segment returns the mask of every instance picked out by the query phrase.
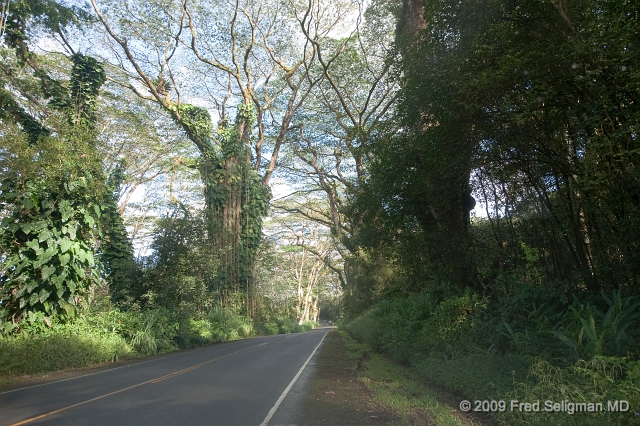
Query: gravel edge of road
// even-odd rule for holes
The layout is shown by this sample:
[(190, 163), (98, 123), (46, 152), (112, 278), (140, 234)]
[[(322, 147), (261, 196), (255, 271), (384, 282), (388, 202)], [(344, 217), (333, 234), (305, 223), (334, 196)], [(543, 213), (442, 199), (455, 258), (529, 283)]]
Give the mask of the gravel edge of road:
[[(298, 426), (315, 426), (326, 425), (347, 426), (414, 425), (446, 425), (493, 426), (498, 423), (490, 417), (461, 412), (457, 405), (460, 398), (442, 389), (424, 382), (410, 368), (398, 364), (369, 350), (364, 346), (335, 330), (328, 334), (319, 354), (316, 373), (303, 408), (304, 417)], [(431, 412), (425, 406), (428, 399), (435, 412)], [(394, 375), (403, 381), (393, 380)]]

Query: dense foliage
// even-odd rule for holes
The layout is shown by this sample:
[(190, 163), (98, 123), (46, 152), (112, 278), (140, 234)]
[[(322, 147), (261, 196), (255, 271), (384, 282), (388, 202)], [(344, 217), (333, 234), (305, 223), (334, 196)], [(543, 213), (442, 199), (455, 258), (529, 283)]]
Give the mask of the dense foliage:
[[(17, 1), (2, 12), (3, 45), (0, 72), (1, 131), (0, 162), (0, 208), (3, 216), (0, 231), (0, 335), (2, 374), (45, 371), (114, 360), (122, 356), (145, 355), (253, 335), (296, 332), (311, 329), (315, 323), (263, 308), (269, 303), (257, 297), (254, 287), (254, 265), (262, 235), (261, 226), (269, 195), (256, 171), (251, 167), (250, 138), (256, 119), (251, 104), (239, 107), (238, 120), (231, 126), (223, 116), (218, 131), (214, 131), (208, 110), (181, 102), (160, 104), (198, 149), (202, 158), (176, 161), (178, 166), (198, 169), (204, 184), (204, 210), (183, 204), (171, 193), (173, 215), (156, 220), (149, 252), (136, 262), (118, 202), (123, 186), (130, 181), (126, 171), (131, 159), (109, 151), (120, 141), (105, 140), (105, 127), (144, 122), (112, 109), (114, 88), (104, 98), (105, 64), (90, 56), (75, 52), (70, 33), (87, 24), (87, 13), (52, 1), (33, 2)], [(69, 54), (41, 52), (37, 46), (43, 39), (57, 39)], [(170, 90), (170, 85), (157, 80), (154, 87)], [(115, 139), (132, 130), (125, 126)], [(38, 361), (45, 351), (47, 362)], [(154, 131), (138, 127), (137, 132)], [(32, 357), (19, 356), (28, 351)]]
[[(620, 288), (633, 293), (637, 287), (638, 220), (637, 197), (638, 104), (638, 58), (636, 54), (638, 11), (634, 5), (592, 1), (570, 6), (544, 2), (512, 2), (472, 3), (425, 2), (423, 26), (408, 22), (397, 38), (405, 80), (397, 116), (403, 125), (401, 132), (376, 135), (371, 141), (373, 160), (369, 166), (370, 178), (358, 192), (352, 206), (353, 214), (365, 214), (358, 242), (364, 252), (359, 261), (375, 264), (376, 253), (384, 252), (388, 267), (401, 269), (410, 283), (387, 285), (389, 291), (418, 289), (429, 280), (445, 279), (454, 288), (472, 287), (481, 294), (494, 296), (515, 291), (504, 281), (518, 273), (549, 291), (597, 292)], [(487, 216), (471, 219), (470, 212), (478, 201)]]
[[(18, 1), (1, 20), (5, 30), (0, 62), (0, 323), (3, 372), (22, 372), (60, 368), (138, 354), (149, 354), (253, 335), (301, 331), (318, 319), (341, 315), (346, 329), (375, 349), (412, 366), (429, 379), (476, 399), (625, 399), (640, 407), (640, 293), (640, 191), (638, 126), (640, 122), (640, 10), (631, 1), (374, 0), (366, 11), (342, 1), (205, 3), (96, 1), (84, 12), (50, 0)], [(34, 359), (19, 365), (16, 353), (68, 346), (90, 354), (86, 360), (34, 367)], [(164, 202), (131, 201), (152, 187), (169, 189)], [(503, 414), (502, 422), (552, 423), (558, 418)], [(92, 56), (78, 29), (110, 44)], [(572, 417), (572, 422), (635, 421), (630, 416), (605, 417)], [(54, 39), (59, 43), (56, 54), (32, 47)], [(287, 189), (272, 200), (273, 177)]]
[[(8, 142), (2, 153), (4, 166), (1, 184), (0, 204), (4, 213), (0, 233), (3, 262), (1, 271), (0, 320), (8, 332), (27, 312), (43, 312), (51, 317), (61, 313), (73, 316), (77, 308), (83, 305), (93, 288), (100, 285), (101, 265), (96, 261), (102, 234), (102, 212), (105, 208), (101, 165), (96, 155), (94, 126), (96, 97), (106, 78), (105, 72), (95, 59), (81, 54), (73, 54), (68, 59), (70, 68), (68, 80), (50, 77), (58, 70), (49, 69), (46, 59), (31, 52), (27, 44), (26, 29), (30, 19), (36, 22), (44, 15), (52, 18), (45, 21), (45, 30), (51, 31), (73, 20), (71, 11), (65, 8), (41, 9), (39, 3), (31, 6), (19, 1), (9, 18), (5, 38), (12, 51), (3, 50), (3, 56), (9, 60), (3, 66), (3, 122), (8, 125), (3, 139)], [(42, 108), (46, 112), (39, 116), (30, 114), (21, 103)], [(53, 17), (53, 9), (61, 12)]]
[[(426, 377), (478, 399), (535, 399), (604, 400), (624, 395), (634, 408), (640, 404), (637, 372), (640, 355), (638, 304), (638, 167), (639, 82), (638, 27), (640, 17), (637, 5), (626, 2), (490, 2), (408, 1), (401, 10), (396, 39), (403, 82), (397, 117), (402, 129), (376, 135), (370, 142), (373, 158), (367, 183), (357, 192), (350, 209), (365, 216), (356, 239), (360, 250), (350, 262), (345, 303), (351, 320), (346, 328), (381, 352), (410, 363)], [(585, 415), (575, 419), (507, 414), (501, 418), (506, 422), (600, 424), (602, 417)], [(609, 420), (633, 423), (633, 413)], [(475, 218), (470, 213), (476, 204), (485, 212)]]

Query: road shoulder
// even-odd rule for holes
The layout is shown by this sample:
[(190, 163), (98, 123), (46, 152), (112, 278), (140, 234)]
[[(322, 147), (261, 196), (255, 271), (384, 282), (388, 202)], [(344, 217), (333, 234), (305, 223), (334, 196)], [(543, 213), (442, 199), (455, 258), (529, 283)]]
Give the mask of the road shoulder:
[(359, 425), (363, 426), (390, 425), (447, 425), (474, 426), (495, 424), (491, 418), (461, 412), (457, 406), (459, 399), (443, 390), (432, 387), (416, 376), (410, 369), (397, 364), (371, 351), (365, 346), (355, 341), (347, 334), (334, 331), (327, 335), (318, 358), (316, 373), (304, 406), (302, 426), (337, 425)]
[(353, 425), (370, 426), (399, 424), (395, 416), (375, 401), (373, 394), (358, 377), (354, 360), (348, 357), (346, 347), (338, 331), (332, 331), (326, 337), (317, 359), (316, 372), (306, 399), (303, 411), (304, 415), (300, 425), (307, 426), (320, 426), (329, 425), (342, 426)]

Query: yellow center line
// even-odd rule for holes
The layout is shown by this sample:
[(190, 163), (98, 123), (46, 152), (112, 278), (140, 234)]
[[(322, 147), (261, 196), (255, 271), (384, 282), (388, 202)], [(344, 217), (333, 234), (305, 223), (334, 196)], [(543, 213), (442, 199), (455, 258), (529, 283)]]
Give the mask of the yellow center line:
[(262, 343), (213, 359), (209, 360), (199, 364), (156, 378), (134, 385), (112, 392), (84, 401), (42, 414), (17, 423), (12, 424), (11, 426), (17, 426), (27, 424), (39, 419), (71, 409), (116, 394), (138, 387), (148, 384), (154, 383), (192, 371), (202, 366), (230, 356), (246, 351), (250, 349), (268, 344), (269, 343)]

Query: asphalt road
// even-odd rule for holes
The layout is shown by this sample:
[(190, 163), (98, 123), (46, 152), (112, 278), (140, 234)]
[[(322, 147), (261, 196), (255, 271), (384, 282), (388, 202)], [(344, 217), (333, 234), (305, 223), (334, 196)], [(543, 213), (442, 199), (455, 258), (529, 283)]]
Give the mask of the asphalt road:
[(194, 425), (255, 426), (294, 424), (299, 422), (306, 386), (313, 374), (314, 359), (318, 353), (312, 355), (330, 329), (322, 328), (306, 333), (260, 337), (209, 346), (195, 350), (186, 351), (59, 381), (0, 391), (0, 425)]

